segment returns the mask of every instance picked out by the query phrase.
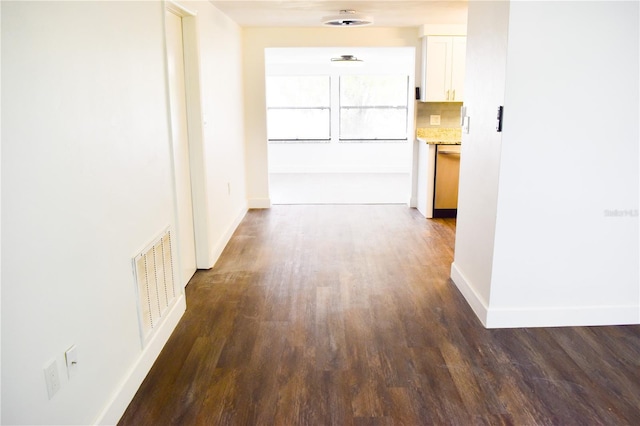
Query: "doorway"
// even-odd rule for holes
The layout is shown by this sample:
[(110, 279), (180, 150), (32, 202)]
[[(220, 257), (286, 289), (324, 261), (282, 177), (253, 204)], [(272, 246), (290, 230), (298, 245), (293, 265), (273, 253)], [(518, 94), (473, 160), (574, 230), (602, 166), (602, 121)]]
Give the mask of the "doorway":
[[(395, 48), (268, 48), (265, 52), (266, 73), (269, 188), (272, 204), (408, 204), (410, 199), (415, 103), (413, 99), (414, 89), (415, 49), (411, 47)], [(352, 61), (340, 61), (346, 56), (356, 59)]]

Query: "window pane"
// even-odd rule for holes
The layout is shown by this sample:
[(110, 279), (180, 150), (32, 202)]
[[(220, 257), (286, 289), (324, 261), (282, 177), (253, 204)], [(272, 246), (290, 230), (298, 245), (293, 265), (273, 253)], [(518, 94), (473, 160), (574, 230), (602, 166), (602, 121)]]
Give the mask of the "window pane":
[(340, 76), (340, 140), (407, 139), (408, 90), (408, 76), (396, 75), (385, 75), (381, 76), (369, 75)]
[(273, 140), (326, 140), (330, 139), (330, 114), (329, 109), (289, 109), (269, 109), (267, 112), (268, 134), (268, 139)]
[(349, 75), (340, 77), (340, 106), (407, 106), (408, 76), (388, 75), (379, 76), (371, 75)]
[(328, 76), (267, 76), (266, 83), (267, 107), (329, 107), (330, 87), (330, 81)]
[(377, 108), (341, 108), (340, 115), (340, 139), (406, 139), (407, 135), (407, 109)]
[(268, 76), (266, 81), (267, 87), (267, 124), (269, 140), (330, 140), (330, 76)]

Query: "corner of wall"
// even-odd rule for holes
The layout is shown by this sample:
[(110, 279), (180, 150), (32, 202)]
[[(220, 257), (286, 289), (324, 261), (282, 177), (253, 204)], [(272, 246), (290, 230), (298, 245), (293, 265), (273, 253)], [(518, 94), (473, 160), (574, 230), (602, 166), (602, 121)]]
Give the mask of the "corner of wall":
[(489, 308), (487, 303), (475, 290), (472, 284), (467, 279), (454, 262), (451, 266), (451, 279), (462, 294), (478, 318), (485, 327), (489, 327), (487, 322), (488, 318)]
[(209, 269), (213, 267), (219, 258), (227, 244), (230, 240), (233, 234), (248, 211), (248, 206), (246, 202), (239, 208), (238, 212), (224, 232), (217, 241), (214, 242), (210, 248), (208, 262), (204, 265), (198, 265), (198, 269)]
[(266, 209), (271, 208), (271, 203), (270, 198), (252, 198), (248, 199), (248, 208), (251, 209)]

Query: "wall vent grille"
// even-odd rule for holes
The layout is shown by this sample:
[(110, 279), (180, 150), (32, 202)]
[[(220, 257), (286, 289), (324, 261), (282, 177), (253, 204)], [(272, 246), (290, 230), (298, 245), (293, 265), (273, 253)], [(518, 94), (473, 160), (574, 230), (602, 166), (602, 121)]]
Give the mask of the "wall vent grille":
[(138, 309), (142, 343), (146, 343), (153, 334), (154, 328), (159, 325), (165, 314), (174, 301), (176, 294), (174, 283), (174, 269), (171, 242), (171, 232), (167, 229), (162, 235), (133, 259), (138, 299)]

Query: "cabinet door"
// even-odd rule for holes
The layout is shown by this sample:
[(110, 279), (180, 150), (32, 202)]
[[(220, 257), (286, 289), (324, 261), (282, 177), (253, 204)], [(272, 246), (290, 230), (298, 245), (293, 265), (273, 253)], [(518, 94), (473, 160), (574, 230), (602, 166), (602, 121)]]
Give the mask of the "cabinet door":
[(460, 146), (452, 146), (440, 145), (438, 148), (436, 162), (435, 190), (434, 209), (457, 209), (459, 180), (460, 158)]
[(428, 36), (426, 42), (426, 61), (424, 73), (426, 79), (425, 86), (426, 90), (425, 101), (435, 101), (439, 102), (447, 100), (447, 91), (450, 87), (451, 75), (450, 67), (451, 59), (451, 37), (446, 36)]
[(466, 62), (466, 37), (456, 37), (452, 37), (452, 55), (451, 78), (451, 91), (450, 100), (461, 102), (463, 100), (464, 90), (465, 60)]

